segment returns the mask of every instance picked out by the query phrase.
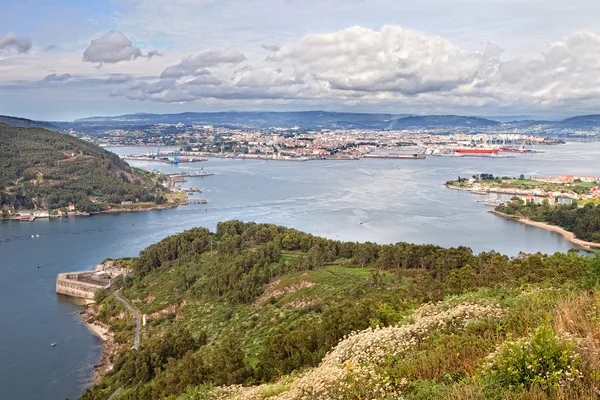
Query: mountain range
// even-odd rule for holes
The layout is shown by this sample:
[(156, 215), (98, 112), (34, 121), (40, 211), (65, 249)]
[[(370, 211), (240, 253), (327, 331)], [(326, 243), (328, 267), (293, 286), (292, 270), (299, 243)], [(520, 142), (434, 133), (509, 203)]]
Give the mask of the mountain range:
[(0, 122), (15, 126), (26, 127), (42, 127), (50, 129), (74, 129), (81, 132), (95, 132), (109, 126), (127, 128), (161, 124), (206, 125), (225, 127), (257, 128), (261, 129), (272, 128), (324, 129), (365, 129), (388, 130), (417, 129), (464, 129), (468, 131), (474, 130), (535, 129), (541, 132), (550, 131), (560, 134), (561, 131), (576, 130), (587, 130), (600, 128), (600, 114), (578, 116), (556, 121), (550, 121), (529, 119), (510, 121), (470, 116), (446, 115), (427, 115), (423, 116), (402, 114), (356, 113), (313, 111), (287, 112), (248, 112), (229, 111), (225, 112), (190, 112), (174, 114), (161, 114), (141, 113), (116, 116), (101, 116), (78, 119), (72, 122), (42, 122), (12, 117), (0, 116)]

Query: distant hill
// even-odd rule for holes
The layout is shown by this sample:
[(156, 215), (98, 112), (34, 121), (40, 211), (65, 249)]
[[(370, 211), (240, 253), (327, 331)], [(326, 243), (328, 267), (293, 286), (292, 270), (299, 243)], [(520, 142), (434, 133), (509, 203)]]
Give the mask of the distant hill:
[(132, 114), (113, 117), (94, 117), (75, 120), (74, 124), (80, 126), (107, 125), (139, 125), (161, 123), (175, 124), (179, 123), (188, 124), (199, 124), (221, 126), (253, 127), (257, 128), (298, 127), (305, 129), (334, 128), (359, 128), (386, 129), (393, 120), (407, 116), (406, 114), (341, 113), (318, 111), (303, 111), (301, 112), (230, 112), (198, 113), (192, 112), (176, 114)]
[(20, 118), (2, 115), (0, 115), (0, 123), (5, 124), (10, 126), (28, 128), (42, 128), (59, 131), (59, 129), (57, 126), (51, 123), (47, 122), (30, 120), (31, 119)]
[(65, 134), (39, 128), (23, 128), (0, 124), (0, 204), (0, 208), (6, 218), (6, 211), (17, 211), (23, 209), (36, 209), (49, 210), (67, 207), (71, 203), (75, 205), (79, 211), (92, 212), (104, 211), (113, 205), (120, 205), (122, 201), (129, 201), (141, 207), (141, 203), (163, 203), (164, 199), (161, 193), (161, 187), (155, 180), (155, 175), (131, 167), (117, 156), (95, 145)]
[(551, 123), (555, 126), (574, 129), (581, 128), (591, 128), (600, 127), (600, 114), (596, 114), (592, 115), (588, 115), (578, 116), (570, 118), (560, 121)]
[(392, 129), (424, 128), (443, 127), (484, 127), (497, 126), (501, 124), (500, 122), (477, 117), (473, 117), (450, 115), (433, 115), (429, 116), (411, 116), (394, 120), (390, 125)]
[(497, 121), (476, 117), (448, 115), (414, 116), (403, 114), (353, 113), (344, 113), (317, 111), (307, 111), (305, 112), (227, 112), (205, 113), (156, 114), (132, 114), (113, 117), (94, 117), (75, 120), (73, 124), (79, 127), (109, 126), (143, 125), (162, 123), (175, 124), (179, 123), (188, 124), (199, 124), (221, 126), (232, 126), (257, 128), (298, 127), (304, 129), (379, 129), (383, 130), (396, 129), (431, 128), (445, 127), (449, 128), (464, 127), (470, 128), (483, 127), (492, 127), (502, 124)]
[(317, 129), (363, 129), (386, 130), (419, 129), (464, 129), (467, 133), (479, 129), (490, 131), (508, 129), (525, 129), (534, 128), (547, 130), (553, 134), (560, 135), (563, 130), (600, 128), (600, 115), (588, 115), (572, 117), (559, 121), (537, 120), (524, 116), (489, 118), (452, 115), (419, 115), (366, 113), (355, 113), (312, 111), (290, 112), (242, 112), (230, 111), (209, 113), (199, 112), (190, 112), (175, 114), (150, 114), (146, 113), (132, 114), (110, 117), (94, 117), (79, 119), (71, 123), (57, 123), (62, 129), (72, 128), (81, 132), (91, 133), (103, 131), (108, 126), (127, 129), (133, 126), (143, 127), (161, 123), (191, 125), (191, 124), (265, 129), (272, 128), (288, 128), (297, 127), (304, 130)]

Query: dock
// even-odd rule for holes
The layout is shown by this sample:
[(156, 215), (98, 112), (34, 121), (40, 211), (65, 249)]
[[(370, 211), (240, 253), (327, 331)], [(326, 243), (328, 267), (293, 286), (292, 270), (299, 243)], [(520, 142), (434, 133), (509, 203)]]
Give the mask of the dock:
[(387, 154), (366, 154), (361, 157), (366, 158), (371, 158), (394, 159), (406, 159), (421, 160), (426, 158), (427, 157), (423, 154), (413, 153), (415, 154), (397, 153), (391, 153)]
[(190, 172), (182, 172), (166, 174), (170, 177), (173, 178), (198, 177), (205, 176), (212, 176), (216, 174), (208, 171), (204, 171), (202, 168), (200, 171)]
[(208, 203), (207, 199), (192, 199), (188, 198), (187, 202), (189, 203), (187, 204), (206, 204)]

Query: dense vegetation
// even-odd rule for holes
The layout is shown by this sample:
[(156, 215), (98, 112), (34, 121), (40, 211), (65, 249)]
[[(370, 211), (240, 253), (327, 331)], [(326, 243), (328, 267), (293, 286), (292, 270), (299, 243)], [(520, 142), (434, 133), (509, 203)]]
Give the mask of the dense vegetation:
[[(600, 362), (600, 291), (600, 258), (571, 253), (521, 255), (511, 258), (492, 251), (475, 255), (467, 246), (447, 249), (432, 245), (354, 243), (329, 240), (278, 226), (231, 221), (219, 224), (216, 234), (200, 227), (165, 239), (141, 252), (138, 258), (119, 261), (137, 270), (136, 275), (124, 281), (121, 294), (149, 318), (139, 350), (126, 350), (114, 359), (115, 368), (82, 399), (107, 399), (117, 387), (125, 387), (115, 399), (290, 399), (455, 398), (464, 399), (597, 398)], [(112, 294), (100, 303), (102, 316), (118, 330), (119, 311), (114, 308)], [(117, 339), (126, 342), (132, 338), (117, 332)], [(121, 324), (128, 333), (132, 325)]]
[(71, 203), (75, 205), (79, 211), (93, 212), (105, 209), (111, 204), (119, 204), (123, 201), (163, 203), (165, 200), (161, 193), (161, 186), (152, 174), (132, 168), (113, 153), (108, 152), (97, 146), (68, 135), (37, 128), (21, 128), (0, 124), (0, 210), (40, 209), (49, 210), (67, 207)]
[(495, 210), (503, 213), (530, 219), (534, 221), (543, 222), (559, 226), (575, 234), (577, 238), (587, 241), (596, 242), (600, 242), (600, 205), (589, 203), (580, 208), (576, 202), (570, 205), (558, 205), (552, 206), (546, 201), (539, 204), (531, 203), (526, 203), (520, 199), (514, 199), (506, 205), (499, 205)]

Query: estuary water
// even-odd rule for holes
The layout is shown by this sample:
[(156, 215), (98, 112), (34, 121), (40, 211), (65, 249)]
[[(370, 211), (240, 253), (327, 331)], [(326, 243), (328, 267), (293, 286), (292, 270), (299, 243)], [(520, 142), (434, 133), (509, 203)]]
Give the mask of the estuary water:
[[(54, 292), (56, 273), (89, 269), (108, 257), (135, 256), (145, 247), (167, 236), (197, 226), (214, 229), (219, 221), (235, 219), (284, 225), (333, 239), (385, 243), (403, 241), (451, 246), (467, 245), (477, 252), (493, 250), (516, 256), (520, 251), (549, 253), (567, 251), (575, 246), (555, 233), (505, 220), (487, 213), (488, 208), (480, 202), (488, 197), (447, 189), (442, 185), (446, 180), (483, 173), (505, 176), (531, 175), (553, 176), (568, 174), (600, 175), (600, 142), (542, 147), (545, 153), (518, 155), (514, 158), (445, 158), (429, 157), (424, 160), (367, 159), (356, 161), (322, 161), (298, 162), (213, 159), (206, 162), (173, 166), (159, 163), (131, 162), (133, 166), (170, 172), (204, 169), (214, 172), (215, 176), (191, 177), (186, 184), (202, 188), (204, 193), (193, 196), (208, 199), (207, 205), (189, 205), (170, 210), (136, 213), (102, 215), (34, 222), (4, 221), (0, 225), (0, 399), (76, 399), (89, 386), (94, 364), (98, 362), (102, 351), (102, 342), (88, 330), (76, 313), (81, 307)], [(113, 148), (118, 154), (147, 153), (147, 148)]]

